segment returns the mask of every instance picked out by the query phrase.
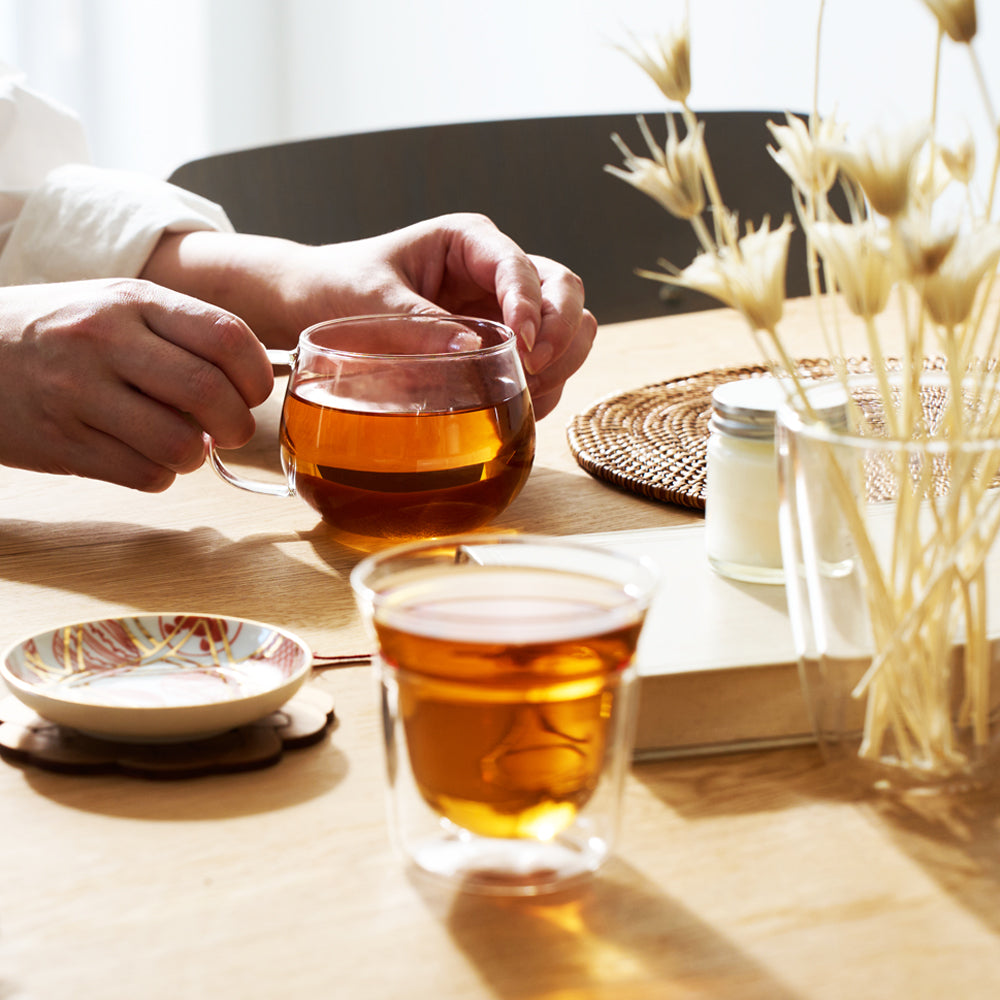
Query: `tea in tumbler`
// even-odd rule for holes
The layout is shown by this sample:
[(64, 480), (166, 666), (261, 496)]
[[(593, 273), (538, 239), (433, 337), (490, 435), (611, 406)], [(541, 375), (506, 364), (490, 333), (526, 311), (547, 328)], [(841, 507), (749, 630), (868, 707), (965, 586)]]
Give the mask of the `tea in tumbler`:
[(613, 553), (529, 536), (470, 536), (465, 542), (445, 538), (439, 545), (405, 546), (359, 565), (353, 578), (376, 635), (395, 830), (403, 852), (424, 870), (461, 879), (469, 886), (490, 891), (538, 892), (596, 868), (608, 853), (614, 838), (622, 771), (631, 749), (634, 708), (634, 657), (654, 577), (649, 567)]

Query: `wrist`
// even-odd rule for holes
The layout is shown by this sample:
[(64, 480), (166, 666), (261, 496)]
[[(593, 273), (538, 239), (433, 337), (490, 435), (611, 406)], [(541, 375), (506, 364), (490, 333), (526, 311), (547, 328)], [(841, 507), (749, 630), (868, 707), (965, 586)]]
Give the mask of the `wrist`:
[(297, 295), (296, 262), (302, 247), (290, 241), (269, 237), (208, 231), (192, 231), (183, 233), (164, 233), (148, 260), (140, 277), (228, 310), (243, 319), (266, 346), (290, 348), (296, 344), (299, 332), (295, 309)]

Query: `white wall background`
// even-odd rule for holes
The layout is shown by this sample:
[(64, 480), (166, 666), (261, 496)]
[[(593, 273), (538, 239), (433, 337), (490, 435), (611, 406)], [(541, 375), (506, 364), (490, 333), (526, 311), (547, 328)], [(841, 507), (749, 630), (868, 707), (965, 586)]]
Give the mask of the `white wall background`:
[[(26, 71), (30, 84), (78, 110), (87, 127), (96, 163), (166, 175), (181, 162), (209, 153), (294, 138), (432, 122), (661, 108), (664, 102), (643, 74), (613, 47), (630, 31), (648, 37), (682, 16), (681, 0), (196, 0), (0, 0), (0, 57)], [(807, 109), (810, 105), (816, 11), (816, 0), (691, 0), (694, 106), (704, 109), (758, 107)], [(880, 122), (926, 116), (936, 24), (920, 0), (828, 0), (823, 51), (821, 109), (835, 105), (856, 131)], [(989, 133), (965, 58), (949, 45), (945, 92), (951, 121), (967, 124), (985, 142)], [(999, 50), (1000, 16), (997, 0), (980, 0), (978, 49), (994, 89), (1000, 92), (1000, 67), (990, 54)]]

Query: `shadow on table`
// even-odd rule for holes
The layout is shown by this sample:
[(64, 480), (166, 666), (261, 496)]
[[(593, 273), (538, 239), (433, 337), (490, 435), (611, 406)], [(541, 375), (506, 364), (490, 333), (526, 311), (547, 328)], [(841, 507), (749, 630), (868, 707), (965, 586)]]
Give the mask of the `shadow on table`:
[[(624, 487), (618, 487), (589, 475), (574, 475), (559, 469), (550, 468), (537, 461), (525, 486), (510, 508), (499, 516), (491, 526), (499, 530), (517, 530), (559, 535), (568, 533), (601, 532), (614, 528), (657, 528), (691, 521), (692, 517), (700, 516), (697, 512), (645, 497)], [(243, 448), (222, 453), (225, 462), (248, 476), (274, 482), (283, 481), (278, 440), (278, 418), (271, 399), (271, 410), (264, 418), (258, 412), (258, 428), (252, 441)], [(317, 532), (325, 530), (319, 524)]]
[(947, 893), (995, 934), (1000, 935), (1000, 909), (997, 904), (1000, 894), (1000, 783), (991, 788), (959, 795), (921, 795), (897, 796), (872, 794), (865, 802), (865, 809), (903, 852), (920, 866)]
[[(668, 523), (662, 513), (663, 505), (636, 497), (636, 507), (627, 518), (622, 516), (621, 495), (608, 486), (551, 469), (536, 469), (522, 492), (508, 509), (492, 522), (479, 530), (484, 533), (493, 532), (507, 533), (524, 532), (557, 535), (608, 531), (611, 524), (615, 529), (661, 527)], [(366, 554), (343, 545), (323, 522), (318, 521), (314, 527), (298, 536), (311, 545), (318, 559), (346, 578), (352, 567)], [(562, 510), (552, 501), (556, 490), (562, 496), (574, 496), (573, 511)]]
[(494, 523), (494, 528), (558, 535), (666, 527), (691, 522), (694, 512), (646, 498), (586, 475), (576, 475), (536, 464), (523, 490), (510, 507)]
[(997, 936), (1000, 931), (1000, 780), (988, 789), (956, 794), (911, 794), (881, 793), (861, 785), (856, 777), (825, 762), (814, 746), (778, 750), (692, 758), (636, 765), (632, 774), (671, 810), (689, 820), (772, 812), (818, 803), (854, 809), (867, 818), (963, 908), (974, 915)]
[(418, 889), (496, 997), (506, 1000), (550, 997), (626, 1000), (661, 1000), (666, 996), (762, 998), (768, 1000), (791, 1000), (795, 995), (746, 954), (687, 909), (651, 885), (642, 874), (619, 859), (611, 861), (600, 876), (577, 890), (531, 899), (509, 899), (460, 893), (453, 897), (420, 881)]
[[(634, 496), (634, 505), (623, 511), (621, 493), (608, 485), (552, 469), (536, 468), (524, 489), (507, 510), (478, 531), (485, 533), (533, 533), (557, 536), (631, 529), (660, 528), (673, 524), (688, 523), (682, 514), (669, 515), (667, 506), (658, 502)], [(352, 568), (366, 553), (349, 548), (340, 542), (328, 526), (318, 520), (314, 527), (297, 535), (310, 544), (321, 561), (346, 578)], [(566, 509), (565, 499), (573, 497), (572, 509)]]
[[(110, 604), (154, 611), (195, 611), (251, 618), (294, 629), (305, 624), (329, 629), (354, 618), (354, 606), (345, 583), (339, 607), (329, 574), (282, 551), (282, 544), (299, 542), (299, 533), (257, 535), (235, 541), (207, 526), (185, 530), (152, 528), (142, 524), (90, 521), (47, 523), (5, 520), (3, 530), (6, 554), (0, 565), (0, 577), (40, 587), (73, 591)], [(39, 609), (49, 627), (63, 620), (51, 603)], [(58, 532), (59, 545), (53, 545), (53, 532)], [(99, 549), (101, 558), (95, 558), (95, 547)]]
[[(298, 535), (252, 537), (236, 542), (207, 527), (179, 530), (111, 522), (62, 522), (57, 525), (24, 521), (4, 521), (4, 538), (7, 554), (0, 564), (0, 577), (50, 590), (35, 612), (22, 613), (15, 627), (24, 634), (64, 622), (56, 594), (69, 589), (107, 604), (154, 611), (194, 611), (235, 615), (291, 628), (330, 628), (353, 619), (355, 610), (347, 587), (332, 587), (330, 574), (282, 552), (281, 543), (298, 541)], [(347, 757), (326, 738), (313, 747), (286, 749), (277, 763), (253, 773), (253, 795), (246, 795), (245, 774), (223, 774), (156, 782), (133, 778), (134, 795), (123, 794), (118, 776), (52, 774), (25, 764), (25, 779), (38, 793), (73, 809), (147, 819), (200, 820), (260, 813), (286, 808), (326, 793), (343, 779), (348, 769)], [(105, 781), (116, 782), (116, 794), (104, 796), (100, 788)], [(52, 532), (58, 530), (59, 544), (53, 547)]]
[[(88, 813), (134, 819), (182, 823), (257, 815), (289, 808), (325, 795), (344, 780), (349, 770), (349, 758), (327, 738), (312, 746), (286, 752), (279, 761), (268, 767), (250, 772), (201, 776), (164, 781), (132, 778), (126, 786), (120, 777), (105, 778), (98, 775), (64, 775), (24, 766), (25, 781), (40, 795), (65, 807)], [(104, 791), (109, 781), (113, 784), (113, 793)]]
[(832, 801), (856, 801), (862, 796), (857, 789), (828, 770), (815, 744), (747, 752), (709, 754), (633, 764), (632, 775), (673, 811), (690, 820), (783, 810), (817, 798)]

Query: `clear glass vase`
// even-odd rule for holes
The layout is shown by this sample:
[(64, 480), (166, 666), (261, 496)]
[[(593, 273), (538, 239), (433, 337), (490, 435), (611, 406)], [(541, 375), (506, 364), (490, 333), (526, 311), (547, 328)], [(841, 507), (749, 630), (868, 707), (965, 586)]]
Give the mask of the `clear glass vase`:
[[(779, 410), (778, 423), (781, 540), (790, 613), (803, 687), (819, 744), (828, 760), (881, 788), (956, 791), (989, 784), (997, 757), (1000, 684), (1000, 491), (997, 487), (1000, 441), (995, 431), (1000, 397), (993, 377), (953, 381), (946, 373), (926, 371), (921, 375), (865, 375), (812, 385)], [(835, 393), (848, 398), (849, 424), (838, 428), (814, 417)]]

